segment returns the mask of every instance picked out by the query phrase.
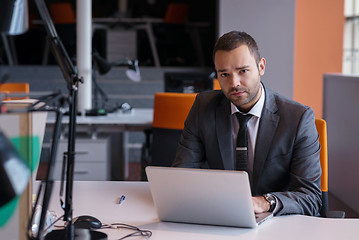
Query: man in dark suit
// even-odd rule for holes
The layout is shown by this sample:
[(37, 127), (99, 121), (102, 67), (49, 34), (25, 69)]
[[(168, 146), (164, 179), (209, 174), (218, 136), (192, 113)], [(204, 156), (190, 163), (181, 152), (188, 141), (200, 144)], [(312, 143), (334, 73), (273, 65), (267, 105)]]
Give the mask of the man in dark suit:
[(216, 43), (213, 54), (214, 62), (221, 91), (211, 91), (198, 94), (187, 118), (173, 166), (184, 167), (236, 170), (236, 151), (237, 131), (241, 128), (236, 116), (237, 112), (246, 115), (250, 114), (250, 119), (247, 123), (248, 141), (248, 158), (247, 171), (249, 175), (251, 185), (253, 205), (256, 213), (272, 211), (277, 215), (292, 214), (318, 215), (321, 207), (321, 194), (320, 183), (321, 169), (319, 155), (320, 150), (319, 139), (315, 124), (314, 111), (309, 107), (285, 98), (265, 87), (261, 80), (265, 70), (265, 59), (260, 57), (259, 51), (255, 41), (248, 33), (234, 31), (223, 35)]

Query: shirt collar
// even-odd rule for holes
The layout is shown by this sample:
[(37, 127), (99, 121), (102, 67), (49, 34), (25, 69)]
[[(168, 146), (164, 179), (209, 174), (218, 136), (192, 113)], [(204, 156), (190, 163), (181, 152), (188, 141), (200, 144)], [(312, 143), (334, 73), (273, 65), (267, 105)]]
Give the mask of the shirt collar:
[[(265, 97), (265, 93), (262, 83), (261, 85), (261, 94), (260, 98), (257, 102), (250, 110), (247, 114), (251, 114), (259, 118), (261, 117), (262, 110), (264, 105)], [(231, 102), (231, 114), (236, 114), (234, 113), (239, 112), (243, 114), (245, 114), (240, 111), (239, 111), (237, 107)]]

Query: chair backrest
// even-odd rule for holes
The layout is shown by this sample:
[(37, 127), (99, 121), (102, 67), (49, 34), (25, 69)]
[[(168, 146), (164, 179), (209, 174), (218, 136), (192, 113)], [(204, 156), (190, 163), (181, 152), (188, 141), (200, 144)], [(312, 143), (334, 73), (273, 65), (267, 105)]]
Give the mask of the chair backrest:
[[(5, 84), (0, 84), (0, 92), (8, 94), (15, 94), (13, 93), (20, 94), (28, 94), (30, 91), (29, 83), (3, 83)], [(9, 96), (11, 97), (6, 97), (2, 100), (9, 100), (22, 99), (26, 99), (30, 98), (28, 96), (24, 97), (13, 97)]]
[(56, 24), (74, 24), (76, 21), (75, 13), (72, 7), (71, 3), (67, 3), (65, 2), (63, 3), (54, 3), (50, 4), (50, 11), (52, 18), (53, 22)]
[(184, 123), (196, 97), (196, 93), (173, 93), (168, 92), (164, 93), (156, 93), (154, 101), (154, 112), (152, 133), (151, 156), (151, 160), (149, 161), (149, 165), (158, 166), (171, 166), (175, 156), (179, 140), (184, 127)]
[(156, 93), (154, 99), (154, 105), (153, 128), (160, 128), (175, 129), (180, 130), (184, 128), (184, 123), (187, 116), (191, 108), (197, 94), (195, 93), (178, 93), (167, 92), (163, 93)]
[(213, 79), (213, 90), (221, 90), (221, 89), (218, 79)]
[(325, 120), (321, 119), (315, 119), (315, 122), (316, 126), (319, 136), (319, 140), (321, 148), (320, 153), (320, 161), (322, 170), (321, 181), (321, 186), (323, 202), (322, 212), (324, 212), (328, 210), (328, 160), (327, 139), (327, 125)]
[(169, 3), (165, 16), (164, 21), (165, 23), (176, 24), (183, 24), (187, 22), (189, 13), (189, 6), (188, 4), (178, 3), (171, 3), (170, 5)]

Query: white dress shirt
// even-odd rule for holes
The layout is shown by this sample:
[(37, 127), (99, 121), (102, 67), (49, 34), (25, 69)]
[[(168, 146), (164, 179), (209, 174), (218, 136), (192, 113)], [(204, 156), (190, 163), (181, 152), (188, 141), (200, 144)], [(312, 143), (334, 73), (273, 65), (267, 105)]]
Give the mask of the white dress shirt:
[[(261, 96), (257, 102), (248, 113), (244, 113), (238, 110), (238, 109), (231, 101), (231, 111), (232, 131), (234, 153), (235, 153), (237, 137), (238, 131), (240, 127), (236, 116), (236, 112), (239, 112), (244, 115), (249, 114), (253, 115), (247, 124), (248, 138), (248, 171), (249, 179), (252, 186), (252, 177), (253, 171), (254, 157), (256, 142), (258, 131), (259, 124), (263, 107), (264, 107), (265, 96), (265, 92), (262, 83), (261, 85)], [(275, 214), (281, 209), (282, 205), (281, 201), (275, 196), (276, 202), (276, 206), (273, 212)]]
[(233, 147), (235, 153), (236, 144), (238, 131), (240, 127), (235, 112), (239, 112), (244, 115), (249, 114), (253, 115), (247, 124), (248, 138), (248, 172), (251, 183), (252, 180), (253, 166), (255, 149), (258, 130), (261, 115), (264, 104), (265, 98), (265, 92), (261, 83), (261, 96), (257, 102), (248, 113), (242, 113), (231, 101), (231, 112), (232, 130), (232, 134), (234, 146)]

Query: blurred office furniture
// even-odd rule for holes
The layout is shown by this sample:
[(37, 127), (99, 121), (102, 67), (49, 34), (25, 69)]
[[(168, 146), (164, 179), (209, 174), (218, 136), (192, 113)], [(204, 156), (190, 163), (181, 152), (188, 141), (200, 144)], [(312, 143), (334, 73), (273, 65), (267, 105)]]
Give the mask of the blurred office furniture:
[[(159, 50), (157, 46), (159, 41), (166, 36), (172, 34), (167, 34), (163, 37), (157, 38), (155, 36), (154, 29), (154, 25), (167, 23), (170, 24), (183, 24), (187, 21), (188, 13), (188, 7), (187, 5), (183, 7), (184, 4), (180, 4), (179, 11), (177, 11), (177, 4), (170, 4), (164, 18), (143, 17), (139, 18), (129, 18), (125, 17), (113, 18), (93, 18), (93, 22), (96, 24), (105, 24), (111, 27), (115, 25), (125, 25), (126, 27), (130, 27), (137, 30), (144, 30), (147, 36), (151, 51), (154, 64), (157, 68), (164, 64), (160, 62)], [(173, 31), (179, 34), (183, 33), (178, 33), (178, 31)], [(181, 52), (184, 49), (180, 49)]]
[[(74, 175), (74, 180), (89, 180), (98, 181), (111, 180), (110, 169), (110, 161), (109, 148), (110, 146), (108, 137), (100, 137), (96, 139), (87, 138), (81, 137), (76, 138), (76, 151)], [(55, 170), (53, 176), (54, 180), (61, 180), (64, 154), (67, 150), (68, 142), (67, 138), (59, 140), (58, 148), (55, 165)]]
[(345, 212), (343, 211), (328, 211), (328, 159), (327, 136), (327, 125), (325, 120), (316, 118), (315, 121), (316, 126), (319, 136), (319, 140), (321, 148), (320, 151), (320, 160), (322, 171), (321, 179), (322, 201), (322, 206), (321, 213), (320, 211), (321, 216), (331, 218), (344, 218), (345, 216)]
[[(20, 95), (24, 95), (29, 94), (30, 90), (29, 83), (2, 83), (4, 84), (0, 84), (0, 92), (4, 92), (8, 94), (3, 94), (6, 96), (1, 100), (10, 100), (23, 99), (27, 99), (30, 97), (26, 96), (22, 96)], [(16, 96), (17, 95), (18, 95), (20, 96)]]
[(61, 24), (73, 24), (76, 20), (75, 13), (70, 3), (68, 2), (59, 2), (57, 3), (51, 3), (49, 8), (51, 13), (52, 18), (54, 22), (54, 23)]
[[(144, 30), (147, 37), (153, 60), (153, 64), (157, 67), (165, 65), (185, 65), (183, 62), (183, 53), (192, 56), (187, 58), (188, 61), (197, 61), (199, 66), (204, 66), (203, 44), (200, 39), (199, 28), (209, 28), (209, 22), (188, 22), (188, 16), (190, 10), (188, 4), (180, 4), (170, 3), (163, 18), (155, 17), (140, 17), (136, 18), (122, 17), (98, 18), (93, 18), (93, 23), (106, 25), (109, 29), (115, 26), (123, 26), (126, 28), (131, 28), (137, 30)], [(148, 43), (146, 42), (137, 47), (141, 48)], [(184, 45), (186, 43), (190, 43), (189, 47)]]
[[(109, 112), (113, 112), (117, 110), (117, 106), (108, 106), (108, 96), (97, 81), (96, 71), (98, 71), (100, 75), (105, 75), (110, 71), (113, 66), (127, 66), (126, 75), (131, 81), (137, 82), (141, 81), (141, 77), (137, 59), (134, 60), (126, 59), (116, 62), (108, 62), (98, 53), (96, 49), (93, 49), (92, 55), (93, 69), (92, 74), (93, 92), (94, 98), (93, 96), (93, 101), (94, 105), (93, 108), (87, 111), (85, 115), (92, 116), (100, 116), (105, 115)], [(102, 97), (99, 100), (99, 94)], [(126, 110), (131, 110), (131, 106), (130, 108)]]
[[(163, 23), (156, 25), (155, 33), (156, 37), (156, 43), (159, 49), (159, 55), (162, 65), (171, 66), (178, 66), (193, 65), (204, 66), (205, 62), (203, 50), (203, 45), (199, 29), (209, 27), (209, 23), (205, 22), (189, 22), (190, 5), (183, 3), (170, 3), (166, 11)], [(183, 43), (189, 43), (186, 45)]]
[[(171, 166), (173, 160), (174, 160), (179, 140), (184, 127), (184, 123), (196, 97), (197, 93), (156, 93), (154, 98), (153, 121), (151, 130), (146, 130), (146, 141), (143, 148), (142, 155), (142, 166), (143, 170), (147, 165), (158, 166)], [(144, 178), (145, 174), (143, 173), (142, 177)]]
[(156, 43), (159, 48), (159, 56), (162, 61), (161, 64), (164, 65), (181, 65), (185, 64), (186, 60), (186, 52), (192, 52), (196, 49), (187, 49), (183, 47), (179, 47), (185, 42), (190, 42), (185, 38), (189, 36), (186, 32), (186, 25), (188, 22), (189, 8), (189, 4), (179, 3), (170, 3), (165, 14), (164, 20), (162, 24), (157, 25), (155, 30), (156, 38)]
[[(133, 131), (140, 132), (151, 127), (153, 114), (152, 109), (141, 109), (137, 108), (128, 113), (118, 112), (110, 113), (105, 116), (81, 116), (77, 117), (76, 138), (76, 161), (74, 175), (74, 180), (125, 180), (129, 174), (129, 153), (128, 144), (129, 146), (128, 134)], [(65, 116), (62, 122), (62, 138), (59, 143), (54, 176), (56, 180), (59, 180), (61, 175), (61, 167), (63, 159), (63, 153), (66, 152), (67, 140), (66, 140), (69, 118)], [(55, 121), (55, 116), (49, 114), (47, 120), (46, 131), (52, 131)]]
[[(51, 3), (49, 7), (50, 13), (57, 32), (62, 42), (70, 57), (74, 57), (76, 53), (76, 19), (75, 12), (70, 2), (58, 2), (56, 3)], [(43, 65), (47, 64), (49, 60), (50, 48), (50, 43), (46, 40), (42, 63)]]
[(153, 18), (93, 18), (93, 23), (98, 24), (110, 25), (110, 26), (118, 24), (125, 24), (137, 30), (145, 30), (146, 33), (148, 37), (153, 58), (154, 64), (157, 68), (161, 66), (159, 57), (152, 26), (154, 23), (158, 23), (163, 22), (163, 19)]
[[(47, 112), (33, 112), (29, 113), (23, 112), (21, 113), (2, 113), (0, 116), (0, 129), (10, 141), (26, 162), (27, 167), (29, 167), (31, 175), (29, 179), (29, 183), (20, 198), (17, 198), (1, 209), (1, 218), (0, 222), (4, 222), (3, 215), (4, 211), (11, 212), (13, 213), (11, 218), (4, 229), (0, 228), (0, 233), (1, 239), (27, 239), (26, 229), (32, 208), (32, 201), (33, 185), (32, 183), (38, 167), (44, 134)], [(1, 102), (9, 110), (24, 110), (31, 105), (34, 101), (30, 99), (23, 100), (14, 100)], [(17, 182), (21, 180), (21, 178), (17, 178)], [(9, 235), (5, 233), (9, 231)]]
[(165, 16), (164, 21), (165, 23), (176, 24), (185, 24), (188, 20), (189, 10), (189, 6), (188, 4), (180, 3), (170, 3), (168, 6)]
[(1, 38), (3, 45), (4, 50), (6, 55), (9, 66), (17, 65), (18, 63), (16, 48), (14, 42), (14, 37), (12, 36), (7, 36), (6, 34), (0, 33), (1, 34)]
[[(109, 104), (114, 106), (119, 103), (128, 102), (135, 110), (128, 115), (120, 117), (128, 120), (132, 117), (137, 118), (138, 109), (147, 109), (150, 122), (148, 128), (152, 126), (154, 96), (155, 92), (164, 92), (164, 72), (176, 72), (180, 71), (187, 72), (195, 71), (211, 73), (212, 69), (208, 68), (194, 69), (191, 67), (180, 69), (174, 67), (168, 68), (140, 67), (141, 73), (142, 81), (139, 83), (128, 80), (125, 72), (127, 68), (121, 67), (113, 67), (109, 73), (103, 76), (98, 75), (98, 78), (104, 91), (108, 94), (109, 100)], [(57, 66), (50, 65), (46, 66), (39, 65), (37, 66), (21, 66), (14, 68), (5, 65), (2, 70), (8, 72), (11, 77), (7, 82), (16, 81), (30, 83), (31, 96), (39, 95), (38, 96), (44, 95), (55, 89), (59, 89), (63, 92), (67, 91), (65, 84), (63, 84), (62, 73), (59, 71)], [(113, 137), (109, 140), (113, 152), (118, 152), (118, 156), (126, 153), (126, 159), (129, 159), (129, 179), (133, 179), (137, 180), (141, 179), (141, 170), (140, 163), (142, 146), (145, 141), (145, 134), (140, 129), (137, 131), (116, 132), (114, 139), (118, 140), (118, 144), (114, 145)], [(113, 174), (118, 175), (122, 174), (122, 166)], [(123, 153), (119, 147), (120, 146), (127, 145)], [(122, 144), (122, 140), (128, 139), (127, 143)], [(104, 121), (103, 116), (97, 121)], [(114, 179), (123, 179), (123, 177), (119, 176)], [(122, 162), (122, 156), (117, 158)], [(110, 134), (108, 130), (105, 135)], [(101, 138), (101, 132), (98, 132), (100, 136)], [(111, 159), (114, 154), (111, 153)], [(118, 125), (115, 129), (120, 128)]]
[(190, 93), (196, 93), (213, 89), (213, 81), (210, 77), (210, 74), (206, 72), (201, 73), (199, 72), (164, 72), (164, 91), (167, 92)]
[(347, 207), (346, 214), (348, 218), (351, 210), (352, 214), (359, 217), (359, 192), (355, 190), (359, 189), (359, 174), (358, 176), (359, 163), (358, 159), (359, 153), (359, 144), (358, 140), (359, 132), (358, 124), (359, 120), (359, 112), (356, 107), (359, 100), (359, 96), (358, 92), (359, 86), (359, 77), (352, 75), (345, 75), (338, 73), (329, 73), (323, 75), (323, 117), (326, 121), (328, 125), (328, 133), (329, 179), (328, 183), (330, 187), (330, 194), (343, 203), (343, 207)]
[(213, 90), (220, 90), (221, 89), (218, 79), (213, 79)]
[[(93, 52), (97, 51), (102, 58), (109, 62), (116, 62), (120, 61), (124, 59), (137, 59), (137, 48), (136, 30), (131, 27), (126, 26), (126, 24), (117, 24), (117, 23), (112, 26), (111, 22), (98, 22), (95, 20), (99, 18), (93, 18), (92, 25), (93, 32), (92, 43)], [(99, 19), (104, 20), (103, 17)]]

